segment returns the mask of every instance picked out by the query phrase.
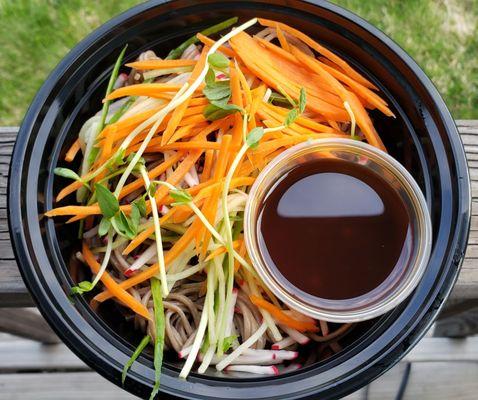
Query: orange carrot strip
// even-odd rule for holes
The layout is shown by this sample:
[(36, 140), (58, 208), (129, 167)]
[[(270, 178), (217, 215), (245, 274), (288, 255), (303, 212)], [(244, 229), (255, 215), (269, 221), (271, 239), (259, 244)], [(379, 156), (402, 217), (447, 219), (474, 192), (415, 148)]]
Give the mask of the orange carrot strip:
[(205, 141), (195, 140), (190, 141), (170, 143), (162, 146), (161, 145), (151, 146), (151, 150), (155, 151), (160, 152), (171, 150), (182, 150), (201, 149), (205, 149), (203, 150), (209, 149), (218, 150), (220, 147), (220, 143), (204, 140)]
[(137, 70), (143, 70), (162, 69), (192, 66), (196, 65), (196, 60), (183, 59), (171, 60), (152, 59), (152, 60), (137, 61), (132, 63), (124, 64), (128, 67), (133, 68)]
[[(216, 181), (224, 177), (229, 159), (229, 149), (232, 142), (232, 135), (224, 135), (222, 138), (221, 147), (218, 154), (213, 179)], [(220, 186), (213, 191), (203, 207), (202, 211), (209, 222), (214, 225), (216, 215), (218, 206), (218, 201), (220, 194)], [(201, 256), (203, 259), (207, 251), (208, 245), (212, 234), (203, 226), (199, 233), (204, 233), (203, 241), (201, 251)]]
[[(209, 254), (204, 261), (207, 262), (222, 254), (226, 252), (227, 250), (225, 246), (221, 246), (209, 253)], [(237, 250), (242, 244), (243, 242), (244, 241), (240, 239), (238, 240), (233, 241), (233, 248)]]
[(67, 152), (64, 159), (65, 161), (69, 162), (73, 161), (73, 160), (80, 149), (81, 148), (80, 141), (78, 138), (71, 146)]
[(251, 94), (253, 98), (252, 103), (249, 110), (250, 118), (248, 122), (248, 129), (251, 130), (256, 127), (255, 115), (259, 107), (263, 100), (266, 91), (266, 87), (263, 83), (261, 85), (251, 91)]
[[(239, 255), (243, 258), (245, 257), (247, 252), (245, 242), (244, 240), (241, 240), (241, 243), (238, 251)], [(235, 259), (234, 264), (234, 272), (236, 272), (239, 270), (240, 266), (239, 260)]]
[[(146, 307), (118, 285), (110, 275), (105, 271), (100, 278), (102, 282), (111, 294), (137, 314), (147, 319), (150, 319), (150, 315)], [(90, 250), (85, 242), (83, 242), (82, 253), (85, 260), (92, 271), (96, 274), (100, 271), (100, 264), (95, 259), (93, 254)]]
[[(242, 99), (240, 84), (239, 74), (236, 68), (232, 64), (230, 67), (230, 75), (231, 97), (232, 103), (242, 108), (244, 107)], [(234, 122), (232, 134), (232, 144), (234, 147), (238, 146), (241, 142), (242, 137), (242, 133), (243, 117), (238, 113), (234, 113)]]
[[(264, 48), (260, 46), (248, 35), (242, 32), (231, 39), (230, 43), (250, 70), (263, 81), (278, 91), (284, 91), (296, 100), (299, 98), (300, 87), (304, 87), (307, 92), (307, 108), (327, 117), (333, 119), (341, 121), (348, 121), (349, 117), (346, 111), (342, 107), (339, 97), (319, 88), (311, 83), (310, 74), (306, 70), (296, 66), (286, 64), (286, 60), (282, 60), (282, 66), (278, 66), (280, 60), (270, 58), (274, 53), (267, 52)], [(282, 69), (286, 72), (290, 71), (287, 76), (282, 73)]]
[[(44, 216), (51, 217), (59, 216), (78, 215), (86, 216), (93, 215), (97, 215), (102, 213), (98, 204), (94, 204), (89, 206), (78, 206), (72, 205), (55, 208), (46, 212)], [(131, 211), (131, 205), (123, 205), (119, 207), (124, 212), (129, 214)], [(148, 207), (149, 205), (148, 201), (147, 203)]]
[(320, 64), (313, 58), (305, 54), (292, 45), (292, 53), (309, 68), (320, 75), (327, 80), (344, 102), (347, 101), (354, 113), (358, 124), (367, 139), (368, 143), (385, 151), (385, 147), (381, 139), (376, 131), (370, 118), (367, 112), (356, 96), (356, 95), (345, 89), (341, 83), (330, 74), (322, 68)]
[(346, 62), (334, 53), (313, 40), (308, 36), (301, 32), (285, 24), (278, 22), (265, 19), (259, 18), (259, 23), (264, 26), (271, 27), (279, 26), (284, 31), (290, 34), (303, 42), (313, 49), (338, 65), (352, 78), (368, 88), (376, 89), (376, 87), (369, 81), (356, 71)]
[(369, 102), (373, 106), (374, 106), (387, 116), (394, 116), (394, 113), (387, 107), (387, 103), (378, 95), (366, 87), (350, 78), (346, 75), (324, 63), (321, 63), (322, 68), (333, 76), (333, 77), (349, 86), (355, 94), (360, 96)]
[(278, 24), (276, 24), (276, 28), (277, 36), (281, 46), (285, 51), (289, 52), (290, 50), (289, 44), (288, 43), (283, 33)]
[[(161, 144), (163, 145), (169, 143), (173, 135), (184, 115), (189, 106), (190, 98), (189, 96), (185, 101), (178, 106), (173, 112), (171, 117), (164, 132), (163, 132)], [(206, 62), (206, 58), (209, 47), (205, 46), (202, 51), (200, 57), (195, 66), (188, 81), (190, 85), (196, 80), (204, 68)]]
[[(295, 123), (311, 130), (322, 133), (332, 133), (341, 134), (342, 131), (333, 129), (329, 126), (321, 124), (309, 118), (305, 117), (301, 115), (296, 119)], [(270, 103), (262, 102), (260, 105), (261, 109), (265, 110), (266, 108), (268, 114), (273, 116), (278, 122), (283, 121), (286, 116), (290, 110), (282, 107), (276, 106)]]
[(115, 90), (107, 96), (106, 96), (105, 100), (111, 100), (127, 96), (142, 96), (155, 97), (156, 93), (170, 92), (174, 92), (179, 90), (183, 85), (179, 85), (160, 83), (141, 83), (143, 84), (138, 84), (122, 87)]
[(250, 295), (249, 297), (252, 303), (257, 306), (269, 312), (276, 321), (289, 327), (297, 330), (301, 332), (309, 331), (314, 332), (318, 331), (317, 327), (314, 323), (310, 322), (300, 321), (293, 318), (284, 313), (281, 309), (265, 300), (254, 295)]
[(244, 92), (245, 97), (247, 106), (251, 107), (252, 101), (252, 97), (250, 88), (244, 75), (239, 65), (236, 65), (236, 69), (242, 89)]
[[(200, 41), (205, 45), (210, 47), (214, 45), (215, 41), (204, 35), (200, 33), (199, 32), (196, 36), (198, 39)], [(230, 57), (234, 57), (235, 55), (234, 51), (231, 49), (222, 45), (221, 45), (218, 50), (225, 55)]]
[[(167, 179), (167, 182), (173, 185), (178, 184), (182, 180), (184, 176), (196, 162), (204, 150), (194, 150), (182, 161), (174, 171), (172, 175)], [(157, 205), (161, 204), (161, 202), (166, 196), (169, 192), (169, 189), (165, 186), (161, 185), (158, 189), (155, 194), (155, 200)], [(150, 211), (150, 204), (147, 208), (149, 214)]]
[[(58, 194), (56, 198), (56, 202), (60, 201), (65, 197), (74, 192), (83, 186), (83, 184), (79, 181), (74, 181), (61, 190)], [(88, 176), (87, 174), (86, 177)]]
[(214, 151), (212, 150), (207, 150), (205, 154), (205, 156), (203, 170), (200, 176), (200, 182), (202, 182), (207, 181), (210, 177), (212, 169), (212, 165), (214, 156)]
[(165, 106), (161, 104), (161, 106), (148, 110), (137, 113), (129, 117), (110, 125), (108, 125), (102, 130), (98, 136), (98, 140), (104, 138), (110, 135), (114, 135), (114, 141), (118, 140), (126, 136), (136, 127), (141, 123), (145, 121), (152, 116), (157, 112)]

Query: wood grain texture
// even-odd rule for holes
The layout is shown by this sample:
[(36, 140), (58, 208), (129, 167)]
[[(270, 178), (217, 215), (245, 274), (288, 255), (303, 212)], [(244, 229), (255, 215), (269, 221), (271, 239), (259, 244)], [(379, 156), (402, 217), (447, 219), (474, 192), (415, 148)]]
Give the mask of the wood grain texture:
[(47, 344), (54, 344), (59, 342), (60, 340), (43, 318), (37, 309), (26, 309), (19, 308), (15, 309), (9, 308), (0, 308), (0, 331), (41, 342)]
[[(7, 127), (9, 128), (0, 128), (0, 306), (26, 306), (32, 304), (31, 299), (22, 281), (15, 262), (9, 238), (8, 229), (6, 203), (7, 181), (9, 162), (18, 128)], [(478, 120), (458, 120), (456, 122), (466, 150), (472, 186), (472, 215), (471, 228), (468, 248), (461, 272), (452, 294), (452, 298), (461, 300), (478, 298)]]
[(2, 399), (15, 400), (85, 400), (132, 400), (137, 398), (111, 383), (97, 373), (89, 372), (32, 373), (14, 374), (0, 374), (0, 395)]
[[(45, 345), (34, 341), (16, 338), (8, 335), (8, 339), (0, 338), (0, 373), (38, 371), (54, 371), (58, 370), (69, 371), (76, 371), (89, 370), (89, 367), (85, 364), (63, 344), (57, 344)], [(429, 337), (422, 339), (402, 361), (407, 362), (478, 362), (478, 337), (471, 337), (464, 339), (456, 339)]]

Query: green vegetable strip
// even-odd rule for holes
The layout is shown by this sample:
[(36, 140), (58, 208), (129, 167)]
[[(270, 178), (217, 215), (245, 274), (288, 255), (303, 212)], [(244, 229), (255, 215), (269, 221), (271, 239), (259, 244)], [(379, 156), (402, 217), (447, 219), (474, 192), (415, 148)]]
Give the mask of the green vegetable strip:
[(212, 262), (210, 262), (207, 268), (207, 287), (206, 296), (208, 299), (207, 303), (208, 305), (208, 336), (210, 345), (215, 345), (217, 340), (216, 335), (215, 323), (214, 298), (216, 282), (215, 271), (214, 266)]
[(108, 125), (117, 122), (125, 113), (131, 106), (136, 100), (137, 97), (130, 97), (116, 112), (108, 121)]
[(141, 341), (128, 361), (125, 365), (122, 372), (122, 379), (121, 379), (123, 386), (126, 379), (128, 370), (129, 370), (132, 365), (136, 360), (145, 348), (150, 342), (151, 339), (149, 335), (146, 335)]
[[(116, 62), (111, 75), (106, 92), (105, 98), (112, 92), (114, 84), (118, 76), (119, 71), (125, 52), (127, 48), (127, 44), (121, 52)], [(98, 126), (97, 130), (95, 137), (95, 139), (104, 128), (107, 115), (108, 114), (110, 101), (106, 100), (103, 105), (100, 122)]]
[(159, 280), (155, 278), (151, 278), (151, 291), (153, 299), (154, 309), (155, 332), (154, 349), (154, 357), (155, 379), (155, 383), (149, 399), (153, 400), (159, 391), (163, 354), (165, 331), (165, 322), (161, 288), (161, 284)]
[[(217, 24), (207, 28), (200, 32), (202, 34), (206, 36), (217, 33), (233, 25), (238, 21), (238, 17), (234, 17)], [(198, 43), (199, 41), (195, 35), (194, 35), (181, 44), (176, 48), (171, 51), (165, 59), (178, 59), (182, 54), (185, 50), (188, 47), (192, 44)]]

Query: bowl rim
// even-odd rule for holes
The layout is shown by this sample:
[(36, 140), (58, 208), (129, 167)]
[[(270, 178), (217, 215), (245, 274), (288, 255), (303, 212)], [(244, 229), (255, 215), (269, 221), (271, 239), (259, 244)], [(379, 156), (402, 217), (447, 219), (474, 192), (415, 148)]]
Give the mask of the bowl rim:
[[(23, 278), (34, 300), (45, 318), (67, 345), (71, 348), (86, 362), (104, 376), (113, 381), (119, 382), (118, 370), (112, 371), (96, 364), (104, 361), (104, 354), (95, 354), (86, 342), (73, 344), (60, 327), (67, 323), (60, 310), (56, 309), (56, 304), (44, 301), (50, 300), (44, 289), (39, 286), (31, 247), (26, 238), (25, 232), (27, 221), (22, 210), (23, 203), (36, 204), (30, 197), (26, 199), (21, 187), (17, 183), (22, 181), (27, 146), (43, 105), (57, 83), (56, 75), (62, 75), (75, 60), (87, 49), (116, 26), (139, 14), (146, 12), (160, 5), (171, 3), (175, 0), (152, 0), (128, 10), (99, 27), (77, 45), (66, 55), (49, 76), (33, 100), (19, 130), (10, 165), (7, 203), (10, 234), (16, 259)], [(364, 384), (351, 380), (359, 376), (366, 380), (376, 378), (398, 361), (398, 357), (403, 357), (424, 334), (441, 308), (444, 300), (449, 294), (457, 277), (463, 259), (467, 241), (471, 210), (470, 181), (463, 146), (454, 122), (443, 100), (430, 80), (408, 54), (382, 32), (363, 19), (343, 8), (325, 1), (311, 0), (300, 0), (294, 8), (302, 3), (314, 6), (335, 14), (358, 26), (390, 49), (411, 71), (433, 101), (433, 108), (438, 114), (437, 118), (449, 134), (448, 138), (454, 159), (453, 164), (457, 172), (459, 199), (457, 206), (457, 223), (450, 241), (450, 250), (443, 259), (443, 264), (449, 265), (445, 275), (440, 280), (447, 280), (448, 284), (442, 284), (439, 290), (433, 292), (433, 308), (427, 311), (427, 320), (423, 320), (420, 326), (416, 325), (410, 328), (403, 337), (407, 337), (406, 345), (397, 350), (397, 345), (381, 358), (381, 361), (391, 360), (386, 368), (357, 370), (353, 376), (347, 377), (347, 389), (343, 388), (333, 396), (348, 394)], [(207, 396), (183, 391), (175, 387), (162, 386), (163, 393), (186, 398), (211, 398)], [(151, 381), (135, 372), (132, 377), (136, 385), (127, 385), (126, 389), (135, 393), (144, 393), (137, 385), (149, 385)], [(299, 396), (309, 396), (315, 393), (314, 388), (306, 388)], [(283, 1), (281, 5), (290, 7), (290, 3)], [(287, 398), (297, 397), (289, 394)]]

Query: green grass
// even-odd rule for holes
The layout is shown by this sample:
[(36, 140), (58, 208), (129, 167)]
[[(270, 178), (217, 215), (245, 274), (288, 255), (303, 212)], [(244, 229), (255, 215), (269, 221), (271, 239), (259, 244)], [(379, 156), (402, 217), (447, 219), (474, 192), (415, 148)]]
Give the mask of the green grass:
[[(389, 35), (413, 56), (434, 82), (444, 97), (455, 118), (478, 118), (478, 0), (334, 0), (338, 4), (344, 6), (371, 22)], [(134, 0), (97, 1), (91, 0), (0, 0), (0, 125), (14, 125), (19, 124), (33, 96), (49, 73), (68, 50), (95, 28), (105, 21), (139, 2)]]

